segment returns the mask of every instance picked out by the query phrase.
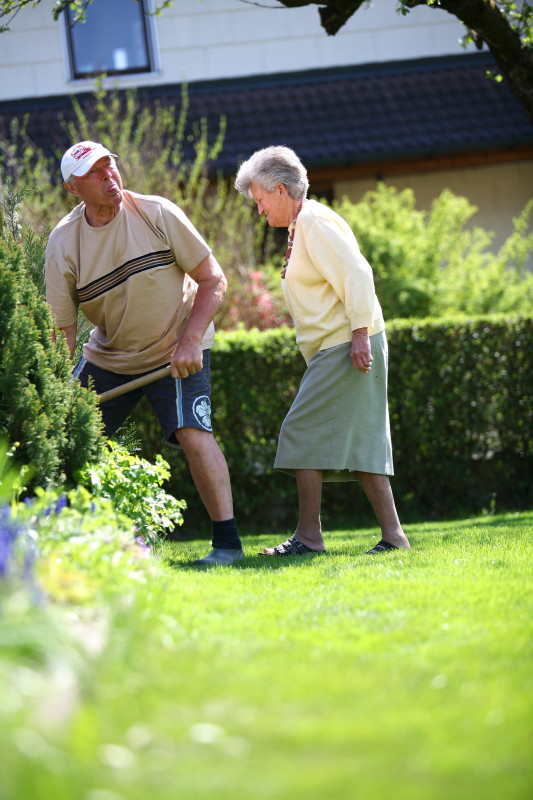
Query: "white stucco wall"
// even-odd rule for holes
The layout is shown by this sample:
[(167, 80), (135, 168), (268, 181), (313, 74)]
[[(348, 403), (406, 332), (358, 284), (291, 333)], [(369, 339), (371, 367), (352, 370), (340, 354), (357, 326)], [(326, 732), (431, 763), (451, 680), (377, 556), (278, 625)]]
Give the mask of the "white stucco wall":
[[(466, 197), (478, 210), (471, 220), (471, 225), (475, 225), (496, 233), (491, 249), (496, 252), (513, 230), (512, 220), (520, 214), (529, 200), (533, 199), (533, 163), (525, 161), (503, 164), (393, 176), (382, 175), (384, 182), (400, 190), (411, 188), (415, 194), (417, 208), (428, 211), (432, 202), (445, 189), (449, 189), (458, 195)], [(376, 181), (372, 179), (338, 181), (335, 185), (335, 196), (339, 200), (346, 196), (354, 202), (358, 202), (366, 192), (376, 187)]]
[[(321, 27), (316, 5), (294, 9), (261, 7), (236, 0), (175, 0), (173, 8), (166, 10), (155, 22), (162, 70), (156, 74), (113, 81), (113, 86), (141, 85), (217, 79), (300, 70), (463, 53), (459, 40), (465, 30), (454, 17), (440, 10), (416, 7), (406, 18), (396, 14), (396, 0), (375, 0), (373, 7), (360, 9), (335, 37), (328, 37)], [(8, 33), (0, 34), (0, 100), (68, 94), (93, 89), (92, 81), (68, 81), (66, 51), (62, 21), (54, 22), (51, 13), (55, 0), (42, 0), (36, 8), (27, 7), (17, 14)]]

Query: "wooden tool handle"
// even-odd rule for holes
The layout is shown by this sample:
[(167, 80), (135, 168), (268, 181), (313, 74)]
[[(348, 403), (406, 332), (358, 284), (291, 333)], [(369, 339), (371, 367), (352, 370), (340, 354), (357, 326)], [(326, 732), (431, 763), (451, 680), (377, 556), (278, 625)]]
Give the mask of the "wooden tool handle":
[(97, 396), (98, 398), (98, 402), (101, 403), (114, 398), (120, 396), (133, 390), (149, 384), (164, 377), (169, 374), (170, 365), (166, 366), (116, 387)]

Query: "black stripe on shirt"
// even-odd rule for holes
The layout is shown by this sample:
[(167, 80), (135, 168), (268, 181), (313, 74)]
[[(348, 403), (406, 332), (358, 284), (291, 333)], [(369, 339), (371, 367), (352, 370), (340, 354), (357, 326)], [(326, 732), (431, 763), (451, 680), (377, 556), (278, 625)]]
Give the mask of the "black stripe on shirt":
[(171, 250), (164, 250), (151, 253), (129, 260), (106, 275), (93, 281), (77, 290), (80, 303), (88, 302), (93, 300), (120, 285), (134, 275), (157, 267), (169, 265), (175, 263), (173, 254)]

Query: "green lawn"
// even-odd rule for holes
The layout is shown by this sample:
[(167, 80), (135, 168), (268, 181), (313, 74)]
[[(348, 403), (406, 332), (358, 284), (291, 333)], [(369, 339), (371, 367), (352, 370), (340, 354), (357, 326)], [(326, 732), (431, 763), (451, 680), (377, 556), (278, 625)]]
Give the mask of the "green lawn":
[[(131, 573), (126, 584), (114, 580), (111, 566), (97, 598), (80, 606), (67, 602), (32, 606), (21, 591), (4, 602), (0, 639), (8, 655), (0, 661), (0, 707), (4, 717), (0, 800), (241, 800), (284, 799), (331, 800), (529, 800), (533, 795), (533, 703), (532, 612), (533, 512), (405, 527), (414, 549), (373, 556), (360, 555), (379, 538), (375, 529), (327, 533), (327, 556), (271, 559), (255, 555), (263, 546), (281, 542), (281, 536), (243, 537), (248, 559), (235, 567), (198, 570), (189, 561), (206, 553), (206, 542), (166, 543), (161, 565), (150, 572)], [(54, 580), (76, 584), (75, 573)]]

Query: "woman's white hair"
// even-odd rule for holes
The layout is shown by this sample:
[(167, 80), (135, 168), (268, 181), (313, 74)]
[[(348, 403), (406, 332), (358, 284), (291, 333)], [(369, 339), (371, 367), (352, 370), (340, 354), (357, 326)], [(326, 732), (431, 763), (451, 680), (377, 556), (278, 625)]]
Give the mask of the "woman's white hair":
[(294, 151), (286, 146), (271, 146), (255, 152), (250, 158), (241, 164), (236, 177), (235, 188), (246, 197), (251, 198), (251, 184), (256, 183), (267, 192), (273, 192), (278, 184), (283, 184), (292, 198), (296, 200), (300, 200), (306, 197), (309, 185), (306, 169)]

